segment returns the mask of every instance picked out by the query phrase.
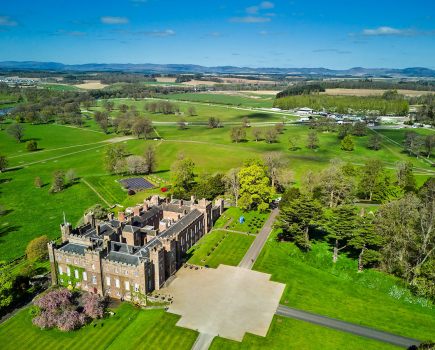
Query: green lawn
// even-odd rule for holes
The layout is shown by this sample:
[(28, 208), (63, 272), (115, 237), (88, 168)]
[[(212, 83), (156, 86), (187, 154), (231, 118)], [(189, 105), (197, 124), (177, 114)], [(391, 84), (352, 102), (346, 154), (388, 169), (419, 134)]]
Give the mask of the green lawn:
[(273, 107), (273, 95), (266, 98), (258, 96), (254, 98), (249, 96), (212, 93), (181, 93), (177, 94), (160, 95), (160, 97), (169, 99), (189, 101), (198, 102), (230, 105), (241, 106), (270, 108)]
[(413, 296), (406, 288), (402, 287), (399, 280), (375, 270), (367, 270), (362, 273), (357, 273), (357, 261), (341, 255), (335, 267), (332, 262), (332, 254), (324, 243), (314, 244), (312, 251), (304, 254), (291, 243), (277, 242), (273, 235), (266, 244), (255, 264), (253, 269), (272, 274), (272, 279), (287, 284), (281, 300), (282, 304), (363, 325), (422, 340), (434, 338), (435, 320), (435, 309), (423, 299)]
[[(215, 227), (223, 228), (224, 227), (230, 230), (245, 232), (252, 234), (257, 234), (264, 224), (264, 223), (269, 215), (269, 213), (263, 213), (256, 211), (252, 211), (246, 212), (237, 207), (231, 207), (225, 211), (215, 224)], [(245, 219), (245, 223), (240, 223), (239, 219), (242, 215)]]
[[(135, 106), (141, 115), (145, 116), (155, 122), (177, 122), (182, 118), (191, 123), (207, 124), (209, 117), (214, 117), (218, 118), (224, 123), (240, 123), (245, 116), (252, 122), (278, 122), (283, 121), (283, 117), (280, 113), (268, 112), (256, 110), (251, 110), (251, 107), (245, 107), (243, 108), (228, 104), (216, 105), (210, 105), (204, 102), (199, 102), (173, 101), (180, 108), (180, 115), (176, 115), (172, 114), (166, 115), (158, 113), (152, 113), (145, 111), (144, 106), (149, 103), (158, 101), (161, 99), (145, 99), (141, 100), (125, 99), (111, 99), (115, 104), (115, 109), (111, 114), (114, 118), (119, 112), (118, 107), (121, 103), (130, 106)], [(193, 116), (188, 116), (188, 108), (194, 106), (197, 114)], [(90, 109), (92, 110), (101, 110), (102, 103), (100, 100), (97, 106)], [(250, 99), (255, 102), (257, 99)], [(166, 95), (161, 97), (167, 98)]]
[(127, 303), (123, 303), (115, 310), (115, 315), (105, 319), (96, 321), (77, 331), (64, 333), (57, 330), (41, 330), (31, 324), (31, 318), (28, 307), (7, 321), (0, 325), (0, 342), (2, 350), (15, 349), (65, 349), (72, 350), (93, 349), (91, 350), (106, 349), (187, 349), (191, 348), (197, 336), (197, 332), (175, 326), (179, 316), (167, 313), (162, 310), (140, 310)]
[(343, 332), (315, 325), (301, 321), (277, 316), (274, 317), (266, 337), (257, 336), (252, 334), (246, 334), (242, 342), (233, 341), (219, 337), (215, 338), (210, 348), (212, 350), (229, 349), (227, 350), (246, 349), (274, 349), (278, 350), (289, 349), (320, 350), (353, 349), (351, 350), (376, 350), (401, 349), (394, 346)]
[(221, 264), (236, 266), (241, 260), (254, 240), (254, 236), (216, 230), (207, 234), (195, 245), (189, 250), (188, 255), (192, 255), (191, 256), (188, 262), (197, 265), (207, 265), (210, 267), (215, 268)]

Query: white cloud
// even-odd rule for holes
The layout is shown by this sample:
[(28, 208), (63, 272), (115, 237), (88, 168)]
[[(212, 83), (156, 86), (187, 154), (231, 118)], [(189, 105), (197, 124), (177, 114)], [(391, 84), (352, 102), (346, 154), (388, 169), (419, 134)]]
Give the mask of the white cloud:
[(260, 10), (264, 10), (271, 9), (275, 7), (274, 3), (273, 3), (269, 1), (264, 1), (260, 3), (260, 4), (248, 7), (245, 9), (246, 13), (253, 15), (257, 15)]
[(394, 35), (398, 36), (409, 35), (414, 35), (415, 31), (411, 29), (399, 29), (386, 26), (382, 26), (377, 28), (371, 29), (364, 29), (362, 33), (363, 35), (370, 36), (383, 36)]
[(100, 18), (101, 22), (105, 24), (125, 24), (129, 23), (129, 22), (128, 18), (124, 17), (123, 17), (104, 16)]
[(11, 17), (5, 16), (0, 16), (0, 26), (17, 26), (18, 24), (18, 23), (10, 18)]
[(239, 23), (264, 23), (272, 21), (270, 17), (252, 16), (246, 16), (244, 17), (236, 17), (230, 18), (230, 22)]
[(148, 31), (140, 32), (141, 34), (156, 37), (165, 37), (172, 36), (176, 35), (176, 32), (174, 30), (170, 29), (165, 29), (167, 30), (160, 30)]
[(264, 1), (260, 3), (259, 7), (262, 9), (271, 9), (275, 7), (274, 3), (273, 3), (269, 1)]

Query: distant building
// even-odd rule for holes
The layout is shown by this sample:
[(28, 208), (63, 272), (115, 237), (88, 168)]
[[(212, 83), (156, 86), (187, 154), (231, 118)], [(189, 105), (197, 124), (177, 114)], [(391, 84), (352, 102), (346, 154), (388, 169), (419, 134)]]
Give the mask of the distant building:
[(306, 107), (302, 107), (304, 108), (300, 108), (295, 112), (299, 115), (312, 115), (314, 111), (313, 109)]
[(216, 200), (215, 205), (205, 199), (197, 201), (192, 197), (190, 201), (164, 199), (154, 195), (142, 204), (119, 213), (116, 220), (111, 213), (106, 221), (97, 221), (92, 213), (85, 214), (84, 225), (73, 229), (70, 223), (61, 224), (62, 243), (58, 245), (53, 242), (48, 243), (52, 277), (52, 283), (76, 288), (114, 298), (134, 301), (144, 295), (162, 287), (166, 280), (174, 274), (184, 261), (186, 252), (209, 230), (223, 211), (224, 205), (223, 200)]

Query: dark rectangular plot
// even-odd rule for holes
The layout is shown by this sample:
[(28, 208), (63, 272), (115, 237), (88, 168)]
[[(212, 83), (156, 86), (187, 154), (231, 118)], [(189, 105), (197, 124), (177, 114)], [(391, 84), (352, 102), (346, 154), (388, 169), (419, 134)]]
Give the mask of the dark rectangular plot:
[(129, 178), (127, 179), (118, 180), (118, 181), (124, 188), (130, 190), (130, 189), (135, 190), (139, 190), (150, 189), (155, 187), (152, 183), (147, 180), (143, 178)]

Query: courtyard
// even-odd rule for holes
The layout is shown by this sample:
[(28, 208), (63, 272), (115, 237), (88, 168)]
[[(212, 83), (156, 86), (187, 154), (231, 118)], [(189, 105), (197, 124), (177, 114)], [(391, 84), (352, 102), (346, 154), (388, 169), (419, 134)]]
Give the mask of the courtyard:
[(261, 336), (266, 336), (285, 286), (284, 284), (270, 281), (271, 275), (238, 267), (220, 265), (217, 269), (202, 268), (198, 269), (183, 268), (179, 270), (174, 280), (165, 288), (159, 292), (173, 296), (173, 302), (169, 307), (168, 312), (182, 316), (177, 323), (177, 326), (187, 328), (213, 336), (217, 336), (241, 342), (246, 332)]

